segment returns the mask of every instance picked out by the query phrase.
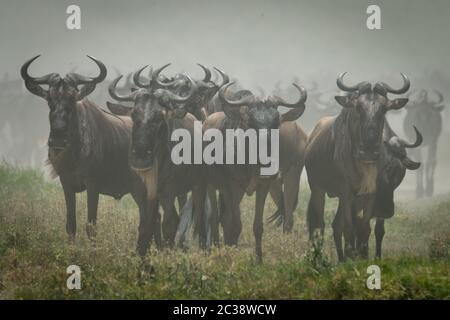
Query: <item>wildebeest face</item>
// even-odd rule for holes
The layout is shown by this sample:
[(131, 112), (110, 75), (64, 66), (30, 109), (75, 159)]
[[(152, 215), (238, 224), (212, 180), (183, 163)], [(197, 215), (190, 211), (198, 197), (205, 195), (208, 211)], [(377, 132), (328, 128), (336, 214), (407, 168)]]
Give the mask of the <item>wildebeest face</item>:
[(69, 126), (75, 113), (78, 92), (77, 88), (70, 85), (63, 80), (61, 80), (56, 84), (50, 84), (48, 93), (49, 92), (47, 100), (50, 110), (49, 114), (50, 128), (50, 132), (48, 140), (48, 144), (50, 148), (61, 149), (65, 148), (68, 142), (69, 134)]
[(266, 129), (268, 130), (273, 129), (278, 129), (280, 125), (280, 116), (278, 110), (274, 106), (269, 103), (265, 103), (265, 101), (257, 101), (254, 105), (243, 109), (244, 115), (246, 119), (246, 125), (250, 128), (257, 130)]
[[(206, 117), (206, 111), (208, 103), (218, 91), (220, 87), (228, 83), (229, 82), (229, 78), (224, 72), (219, 69), (215, 68), (222, 78), (222, 84), (215, 84), (211, 79), (211, 71), (203, 65), (198, 64), (203, 70), (205, 74), (204, 78), (201, 80), (194, 80), (196, 87), (196, 89), (186, 106), (187, 111), (193, 114), (200, 120), (204, 120)], [(190, 90), (190, 82), (184, 74), (177, 74), (174, 78), (172, 89), (175, 93), (181, 96), (186, 96)]]
[[(225, 115), (230, 119), (238, 123), (238, 127), (245, 130), (250, 129), (256, 130), (256, 136), (258, 140), (262, 138), (263, 133), (267, 140), (267, 149), (272, 155), (271, 134), (271, 129), (278, 129), (283, 122), (288, 121), (293, 121), (302, 115), (305, 109), (305, 102), (307, 98), (307, 94), (305, 89), (295, 84), (294, 85), (300, 93), (300, 97), (298, 101), (294, 103), (289, 103), (277, 96), (270, 97), (264, 100), (256, 97), (248, 90), (241, 90), (233, 94), (231, 98), (226, 97), (226, 89), (234, 83), (232, 82), (222, 87), (219, 91), (219, 96)], [(286, 113), (281, 115), (278, 110), (278, 106), (282, 106), (292, 109)]]
[(433, 100), (429, 98), (428, 92), (426, 90), (422, 89), (419, 93), (417, 97), (417, 100), (414, 102), (408, 107), (407, 108), (412, 110), (413, 112), (418, 111), (414, 109), (418, 109), (423, 110), (424, 114), (427, 114), (438, 113), (442, 111), (444, 107), (442, 104), (444, 100), (444, 98), (441, 92), (437, 90), (434, 90), (438, 98), (437, 100)]
[(182, 118), (186, 115), (186, 111), (183, 104), (188, 102), (196, 88), (194, 84), (190, 78), (186, 76), (191, 84), (191, 90), (187, 96), (181, 97), (167, 89), (158, 88), (156, 91), (152, 84), (154, 81), (159, 88), (166, 84), (158, 83), (155, 79), (164, 66), (154, 73), (149, 85), (144, 85), (138, 81), (139, 73), (145, 68), (141, 68), (134, 76), (135, 84), (140, 88), (125, 95), (121, 95), (116, 92), (116, 87), (122, 76), (119, 77), (112, 82), (109, 87), (109, 92), (112, 97), (119, 101), (135, 102), (131, 112), (131, 117), (133, 121), (132, 133), (130, 149), (130, 164), (133, 169), (143, 171), (151, 170), (154, 165), (157, 157), (161, 155), (159, 151), (168, 146), (168, 121), (172, 116)]
[[(219, 91), (219, 95), (223, 108), (224, 112), (228, 118), (239, 122), (241, 127), (244, 129), (252, 128), (257, 130), (262, 129), (275, 129), (279, 128), (280, 124), (285, 121), (293, 121), (301, 116), (305, 109), (305, 103), (307, 96), (305, 89), (294, 84), (300, 93), (300, 97), (298, 101), (294, 103), (288, 103), (281, 98), (276, 96), (263, 100), (254, 96), (249, 90), (240, 90), (232, 95), (233, 100), (226, 97), (226, 90), (234, 83), (232, 82), (222, 87)], [(278, 106), (282, 106), (292, 109), (281, 116), (278, 110)]]
[[(55, 149), (64, 149), (70, 143), (69, 138), (69, 131), (72, 120), (76, 111), (76, 103), (84, 98), (92, 92), (95, 88), (96, 84), (104, 80), (107, 74), (107, 70), (104, 64), (91, 56), (87, 56), (96, 63), (100, 70), (100, 74), (95, 78), (89, 78), (76, 73), (69, 73), (62, 79), (58, 73), (51, 73), (42, 77), (35, 78), (28, 75), (28, 69), (31, 63), (39, 57), (39, 55), (25, 62), (21, 69), (21, 75), (25, 82), (27, 89), (34, 94), (44, 98), (48, 103), (50, 110), (49, 118), (50, 124), (50, 134), (48, 140), (49, 147)], [(48, 90), (42, 89), (42, 85), (48, 85)]]
[[(385, 106), (387, 100), (385, 97), (370, 92), (359, 94), (350, 98), (350, 102), (346, 102), (345, 106), (351, 106), (353, 115), (350, 123), (352, 136), (356, 145), (355, 155), (362, 161), (375, 161), (379, 158), (380, 152), (380, 147), (381, 143), (386, 111)], [(338, 102), (341, 101), (341, 97), (337, 97)]]
[(130, 159), (130, 163), (133, 168), (140, 170), (144, 170), (151, 169), (155, 160), (155, 157), (158, 153), (158, 149), (166, 145), (168, 137), (167, 126), (165, 118), (166, 112), (164, 108), (160, 106), (156, 98), (148, 92), (142, 92), (137, 94), (133, 111), (131, 115), (133, 122)]
[(353, 152), (356, 158), (364, 162), (373, 162), (378, 160), (380, 156), (383, 130), (385, 119), (385, 113), (390, 110), (402, 108), (408, 101), (408, 99), (401, 99), (389, 100), (386, 93), (396, 93), (398, 94), (406, 92), (409, 88), (409, 80), (402, 74), (404, 81), (403, 89), (395, 90), (384, 83), (377, 83), (373, 89), (370, 83), (366, 82), (362, 82), (353, 87), (349, 87), (343, 84), (343, 77), (346, 73), (342, 73), (337, 82), (339, 88), (350, 93), (344, 96), (336, 96), (335, 98), (338, 103), (345, 108), (349, 109), (349, 124), (354, 148)]

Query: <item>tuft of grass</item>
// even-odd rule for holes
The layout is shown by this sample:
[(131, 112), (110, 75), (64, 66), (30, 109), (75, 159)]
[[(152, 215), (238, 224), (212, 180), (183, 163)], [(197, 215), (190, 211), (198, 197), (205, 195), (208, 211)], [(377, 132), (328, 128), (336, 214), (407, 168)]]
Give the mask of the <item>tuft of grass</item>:
[[(266, 223), (263, 238), (264, 264), (256, 263), (254, 253), (253, 223), (254, 197), (245, 197), (241, 205), (243, 229), (238, 248), (223, 247), (214, 248), (208, 253), (199, 250), (194, 243), (187, 252), (166, 249), (158, 252), (153, 248), (144, 260), (135, 255), (135, 246), (137, 238), (138, 215), (136, 206), (129, 195), (118, 201), (102, 196), (99, 205), (97, 239), (95, 245), (89, 241), (85, 233), (86, 215), (86, 195), (77, 194), (77, 213), (78, 231), (75, 243), (69, 242), (65, 231), (65, 207), (63, 194), (59, 183), (46, 181), (42, 174), (36, 171), (2, 164), (0, 168), (0, 299), (391, 299), (450, 299), (448, 240), (450, 228), (450, 196), (440, 198), (430, 203), (399, 204), (394, 217), (386, 222), (386, 233), (383, 251), (385, 258), (381, 260), (356, 260), (337, 264), (330, 225), (336, 210), (336, 200), (327, 201), (325, 213), (326, 228), (323, 239), (309, 245), (304, 214), (309, 194), (306, 186), (302, 186), (292, 234), (283, 234), (281, 229)], [(381, 269), (381, 290), (366, 289), (367, 266), (377, 264)], [(67, 290), (67, 266), (74, 264), (81, 268), (81, 290)], [(266, 218), (275, 211), (275, 205), (269, 199), (265, 209)]]

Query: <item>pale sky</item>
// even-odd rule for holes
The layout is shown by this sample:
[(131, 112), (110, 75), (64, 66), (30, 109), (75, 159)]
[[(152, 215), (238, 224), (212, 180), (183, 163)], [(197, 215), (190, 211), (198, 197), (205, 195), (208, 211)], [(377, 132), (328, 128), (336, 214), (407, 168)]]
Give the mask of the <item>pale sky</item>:
[[(348, 71), (350, 80), (385, 80), (388, 76), (404, 72), (414, 79), (426, 71), (436, 69), (450, 75), (450, 0), (391, 0), (387, 1), (349, 0), (277, 0), (177, 0), (166, 1), (132, 0), (82, 0), (78, 1), (44, 0), (2, 0), (0, 14), (0, 38), (2, 43), (0, 65), (0, 74), (7, 72), (17, 77), (20, 65), (27, 59), (39, 53), (43, 55), (31, 69), (37, 74), (56, 71), (64, 74), (77, 64), (79, 72), (97, 72), (85, 55), (90, 54), (102, 60), (113, 72), (112, 65), (124, 72), (133, 71), (145, 64), (161, 65), (170, 62), (174, 63), (168, 73), (182, 70), (200, 76), (196, 62), (219, 67), (249, 86), (257, 85), (270, 90), (279, 79), (287, 86), (296, 74), (300, 79), (312, 76), (322, 81), (324, 86), (333, 87), (337, 73)], [(69, 4), (80, 4), (82, 15), (82, 30), (70, 31), (65, 28), (66, 9)], [(365, 26), (367, 5), (377, 3), (381, 8), (382, 30), (370, 31)], [(401, 82), (400, 77), (394, 76), (395, 81)]]

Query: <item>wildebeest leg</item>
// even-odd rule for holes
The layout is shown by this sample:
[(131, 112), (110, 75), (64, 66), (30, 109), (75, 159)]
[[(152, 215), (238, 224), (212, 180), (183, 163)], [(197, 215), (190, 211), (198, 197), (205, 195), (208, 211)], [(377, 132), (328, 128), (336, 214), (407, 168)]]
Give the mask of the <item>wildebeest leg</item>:
[(262, 246), (263, 224), (263, 217), (264, 207), (267, 196), (270, 186), (270, 180), (266, 179), (262, 179), (258, 184), (256, 191), (256, 197), (255, 212), (253, 228), (254, 235), (255, 239), (256, 249), (256, 257), (258, 263), (262, 263)]
[(244, 195), (245, 190), (236, 183), (233, 186), (231, 190), (232, 197), (231, 208), (232, 218), (231, 241), (232, 245), (237, 246), (239, 237), (241, 233), (242, 229), (241, 214), (240, 207), (240, 203)]
[(155, 224), (157, 223), (158, 205), (158, 201), (155, 199), (146, 202), (142, 208), (140, 208), (140, 217), (137, 247), (137, 250), (140, 256), (145, 256), (149, 246), (150, 241), (155, 231)]
[(353, 212), (352, 207), (354, 199), (349, 193), (345, 194), (339, 199), (341, 207), (341, 213), (343, 221), (344, 239), (345, 243), (344, 252), (344, 258), (348, 257), (352, 258), (354, 254), (355, 244), (355, 231), (353, 219)]
[(233, 220), (231, 208), (231, 203), (232, 199), (230, 190), (228, 188), (219, 190), (220, 215), (220, 218), (223, 228), (224, 244), (228, 246), (232, 246), (232, 228), (233, 228), (232, 224)]
[(219, 219), (218, 206), (216, 194), (216, 190), (211, 186), (208, 186), (207, 190), (209, 199), (210, 199), (211, 209), (211, 221), (210, 219), (211, 227), (211, 235), (213, 243), (215, 246), (219, 246), (220, 242), (219, 235)]
[(75, 239), (76, 231), (76, 195), (72, 188), (61, 179), (62, 186), (63, 188), (66, 206), (67, 221), (66, 222), (66, 231), (69, 235), (69, 239), (73, 241)]
[(285, 214), (284, 199), (282, 184), (282, 178), (278, 178), (273, 180), (271, 184), (270, 191), (271, 197), (277, 207), (277, 209), (275, 213), (268, 218), (268, 222), (272, 222), (276, 221), (276, 225), (279, 226), (283, 223)]
[(377, 258), (381, 259), (382, 243), (385, 232), (384, 225), (384, 219), (377, 218), (376, 221), (375, 229), (376, 247), (376, 258)]
[(367, 196), (368, 197), (366, 201), (364, 206), (363, 215), (358, 233), (359, 243), (359, 247), (358, 252), (361, 257), (368, 260), (368, 252), (369, 240), (371, 232), (370, 220), (373, 216), (373, 211), (375, 203), (375, 193)]
[(314, 235), (315, 229), (320, 228), (323, 234), (324, 222), (324, 212), (325, 196), (325, 192), (318, 187), (311, 184), (311, 193), (308, 205), (307, 212), (307, 220), (310, 240), (314, 240)]
[(153, 239), (158, 250), (160, 250), (163, 248), (163, 244), (161, 232), (161, 215), (159, 211), (160, 210), (157, 210), (155, 216), (151, 218), (153, 222), (151, 224), (152, 228), (151, 232), (153, 236)]
[(95, 226), (96, 228), (97, 213), (99, 197), (99, 194), (98, 189), (92, 186), (88, 186), (87, 189), (87, 197), (88, 215), (88, 219), (86, 227), (86, 230), (88, 237), (91, 241), (95, 239), (96, 233)]
[[(283, 176), (284, 192), (284, 199), (285, 217), (283, 225), (283, 232), (288, 233), (292, 232), (293, 224), (293, 213), (297, 206), (298, 202), (299, 190), (299, 186), (301, 173), (303, 169), (303, 164), (302, 164), (291, 167)], [(323, 230), (323, 222), (319, 227)]]
[(334, 219), (332, 223), (333, 232), (333, 236), (337, 252), (338, 260), (341, 262), (345, 261), (344, 260), (344, 256), (342, 244), (343, 228), (344, 223), (342, 209), (341, 201), (339, 201), (339, 203), (337, 211)]
[(207, 243), (207, 234), (206, 217), (205, 210), (206, 188), (206, 183), (202, 183), (195, 185), (192, 192), (194, 220), (195, 224), (194, 232), (198, 234), (199, 238), (199, 247), (202, 249), (206, 249)]
[(162, 230), (164, 242), (166, 244), (171, 248), (173, 247), (176, 233), (179, 221), (179, 219), (174, 203), (175, 197), (173, 196), (163, 197), (161, 204), (164, 212), (164, 216), (162, 226)]
[(434, 191), (434, 176), (436, 165), (436, 159), (437, 147), (436, 143), (434, 143), (429, 146), (428, 151), (427, 163), (425, 168), (426, 172), (425, 171), (426, 187), (426, 196), (430, 197), (433, 195)]
[(368, 241), (371, 233), (370, 220), (364, 216), (365, 217), (356, 217), (357, 240), (357, 251), (360, 256), (361, 257), (365, 259), (369, 258), (368, 257)]

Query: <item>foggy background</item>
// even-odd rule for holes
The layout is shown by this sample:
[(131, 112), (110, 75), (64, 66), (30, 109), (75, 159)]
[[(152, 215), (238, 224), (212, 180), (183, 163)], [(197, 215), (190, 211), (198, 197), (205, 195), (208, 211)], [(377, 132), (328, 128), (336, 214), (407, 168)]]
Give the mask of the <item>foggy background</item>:
[[(276, 88), (287, 98), (295, 99), (289, 86), (294, 79), (307, 88), (317, 82), (319, 92), (327, 92), (330, 100), (334, 94), (336, 77), (341, 72), (348, 71), (347, 83), (354, 83), (364, 80), (373, 82), (384, 81), (397, 88), (402, 83), (399, 72), (407, 73), (412, 82), (412, 90), (421, 88), (442, 90), (447, 102), (450, 96), (450, 2), (446, 0), (410, 0), (370, 1), (360, 0), (278, 1), (248, 0), (244, 1), (190, 0), (178, 1), (120, 0), (73, 1), (50, 0), (1, 0), (0, 8), (0, 157), (17, 164), (42, 168), (46, 155), (46, 142), (49, 129), (47, 104), (44, 100), (26, 91), (19, 75), (20, 66), (28, 59), (38, 54), (43, 54), (30, 68), (30, 74), (38, 76), (53, 72), (64, 74), (76, 68), (76, 72), (87, 75), (95, 75), (99, 70), (85, 55), (93, 55), (105, 63), (109, 70), (108, 80), (117, 77), (117, 70), (125, 75), (148, 63), (156, 67), (172, 62), (165, 74), (169, 76), (182, 71), (199, 78), (203, 75), (196, 62), (220, 68), (246, 88), (271, 94)], [(449, 106), (445, 102), (444, 121), (444, 132), (441, 136), (436, 181), (437, 193), (450, 191), (446, 183), (450, 177), (446, 166), (450, 157), (447, 123), (450, 117)], [(382, 30), (367, 30), (366, 25), (366, 7), (371, 4), (378, 4), (381, 8)], [(81, 7), (81, 30), (66, 30), (66, 7), (74, 3)], [(107, 99), (106, 84), (100, 85), (89, 98), (104, 108)], [(402, 121), (405, 111), (388, 116), (391, 123), (398, 135), (403, 135)], [(307, 109), (299, 122), (308, 130), (316, 123), (308, 118), (308, 104)], [(414, 176), (410, 171), (401, 190), (413, 189)]]

